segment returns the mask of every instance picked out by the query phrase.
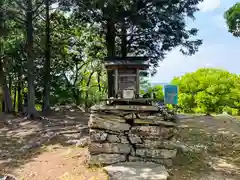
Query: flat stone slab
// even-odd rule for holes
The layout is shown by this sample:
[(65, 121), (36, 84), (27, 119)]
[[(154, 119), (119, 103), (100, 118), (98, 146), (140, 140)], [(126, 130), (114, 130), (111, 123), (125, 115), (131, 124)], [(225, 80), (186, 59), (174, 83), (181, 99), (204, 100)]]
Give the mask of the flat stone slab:
[(168, 180), (166, 179), (170, 176), (169, 175), (165, 167), (161, 165), (152, 163), (142, 162), (126, 162), (124, 163), (120, 163), (109, 166), (104, 167), (104, 170), (108, 173), (109, 177), (109, 180)]

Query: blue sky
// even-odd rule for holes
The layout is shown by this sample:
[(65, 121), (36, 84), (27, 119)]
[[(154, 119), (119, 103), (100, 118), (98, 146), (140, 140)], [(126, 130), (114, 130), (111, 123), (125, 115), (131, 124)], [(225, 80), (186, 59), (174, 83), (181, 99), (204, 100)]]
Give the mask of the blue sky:
[(240, 60), (238, 59), (240, 51), (240, 39), (234, 37), (228, 32), (225, 21), (223, 17), (224, 12), (238, 1), (236, 0), (206, 0), (201, 4), (199, 6), (201, 11), (197, 12), (195, 16), (197, 20), (193, 21), (189, 21), (189, 27), (195, 27), (199, 29), (198, 37), (203, 39), (203, 44), (195, 55), (191, 56), (184, 56), (176, 49), (169, 53), (164, 61), (159, 63), (158, 73), (154, 77), (150, 78), (153, 83), (160, 82), (170, 82), (174, 76), (180, 76), (186, 73), (195, 71), (199, 68), (206, 67), (222, 68), (234, 73), (240, 73)]

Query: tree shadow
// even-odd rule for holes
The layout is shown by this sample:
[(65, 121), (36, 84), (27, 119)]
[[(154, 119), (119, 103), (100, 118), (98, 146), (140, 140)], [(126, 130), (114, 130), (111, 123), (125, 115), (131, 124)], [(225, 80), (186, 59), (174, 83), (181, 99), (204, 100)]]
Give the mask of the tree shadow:
[(175, 160), (174, 166), (172, 170), (172, 180), (179, 179), (187, 179), (191, 180), (200, 179), (204, 177), (207, 179), (217, 179), (221, 180), (225, 178), (232, 179), (240, 179), (240, 159), (239, 155), (240, 141), (240, 135), (239, 137), (240, 130), (236, 124), (236, 123), (225, 118), (221, 120), (217, 118), (213, 117), (199, 117), (197, 118), (189, 119), (186, 121), (182, 121), (182, 128), (180, 128), (180, 133), (179, 140), (185, 147), (184, 151), (180, 152)]
[(1, 127), (0, 130), (0, 175), (6, 174), (10, 174), (15, 169), (19, 168), (41, 154), (46, 151), (46, 146), (53, 145), (58, 145), (66, 147), (74, 145), (69, 140), (78, 140), (88, 135), (88, 129), (87, 127), (88, 117), (82, 113), (72, 113), (68, 112), (70, 113), (62, 114), (58, 113), (45, 118), (41, 121), (30, 121), (23, 118), (14, 118), (10, 119), (12, 125)]

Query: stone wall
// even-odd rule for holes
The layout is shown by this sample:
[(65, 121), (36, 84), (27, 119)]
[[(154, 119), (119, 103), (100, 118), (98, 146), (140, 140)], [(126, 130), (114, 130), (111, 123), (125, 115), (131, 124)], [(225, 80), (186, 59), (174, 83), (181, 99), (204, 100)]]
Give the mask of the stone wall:
[(172, 166), (172, 161), (177, 152), (174, 142), (175, 137), (177, 134), (177, 125), (176, 123), (165, 120), (163, 115), (159, 112), (157, 107), (151, 106), (94, 106), (91, 110), (91, 114), (88, 126), (89, 126), (90, 132), (89, 155), (90, 154), (88, 163), (91, 165), (107, 165), (120, 162), (131, 161), (129, 162), (142, 161), (153, 162), (168, 166)]

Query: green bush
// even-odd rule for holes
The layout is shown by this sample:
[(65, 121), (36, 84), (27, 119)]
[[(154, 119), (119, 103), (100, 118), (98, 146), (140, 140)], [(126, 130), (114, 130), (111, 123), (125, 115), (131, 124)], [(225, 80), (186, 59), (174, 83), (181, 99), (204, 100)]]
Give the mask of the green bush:
[(232, 108), (232, 115), (234, 116), (238, 116), (239, 114), (239, 110), (234, 108)]
[(205, 110), (199, 107), (198, 107), (194, 109), (194, 113), (198, 113), (199, 114), (205, 113)]
[(228, 106), (226, 106), (223, 108), (223, 112), (225, 112), (231, 115), (232, 115), (232, 108)]

